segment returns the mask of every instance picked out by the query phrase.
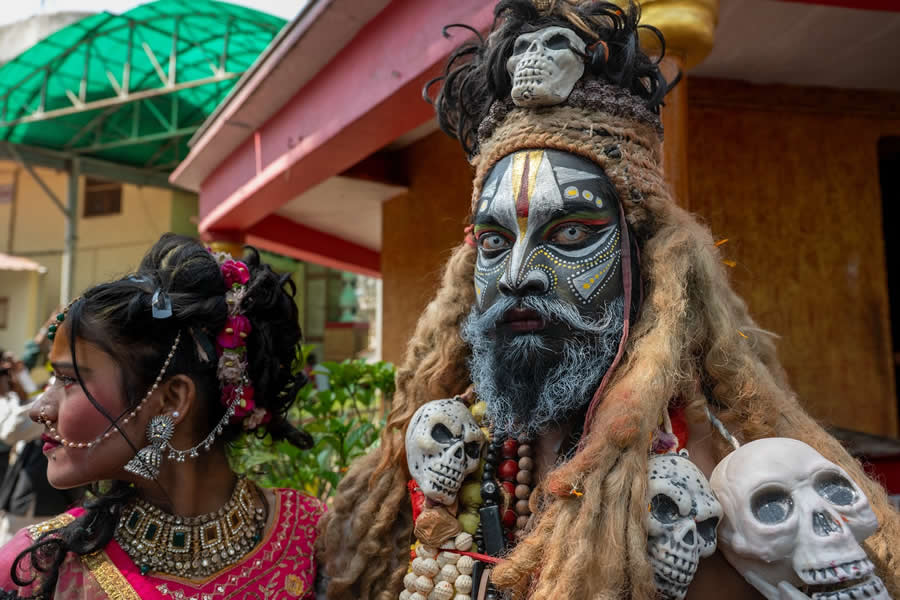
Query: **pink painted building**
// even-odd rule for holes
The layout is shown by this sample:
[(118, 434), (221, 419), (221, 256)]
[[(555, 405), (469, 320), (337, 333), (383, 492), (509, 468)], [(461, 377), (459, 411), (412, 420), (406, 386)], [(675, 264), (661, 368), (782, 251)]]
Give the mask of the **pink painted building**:
[[(896, 212), (886, 200), (891, 189), (900, 193), (900, 80), (896, 76), (900, 4), (891, 0), (704, 0), (698, 3), (719, 8), (714, 47), (703, 63), (690, 69), (664, 115), (676, 159), (666, 168), (679, 182), (679, 202), (701, 215), (717, 236), (731, 240), (727, 247), (735, 266), (733, 280), (763, 326), (781, 334), (780, 351), (798, 393), (823, 421), (877, 434), (898, 435), (898, 408), (895, 379), (900, 342), (890, 323), (900, 324), (900, 280), (888, 278), (898, 265), (897, 247), (884, 230)], [(447, 54), (465, 38), (457, 29), (449, 40), (440, 35), (444, 24), (465, 23), (484, 31), (491, 25), (493, 4), (480, 0), (315, 0), (283, 31), (192, 140), (191, 153), (172, 175), (172, 182), (199, 192), (200, 230), (207, 238), (245, 242), (306, 261), (383, 278), (383, 355), (400, 362), (408, 335), (433, 291), (449, 249), (460, 242), (468, 211), (472, 174), (457, 144), (436, 130), (431, 107), (422, 101), (421, 86), (439, 71)], [(772, 228), (774, 223), (791, 223), (789, 232)], [(850, 214), (831, 214), (843, 206)]]

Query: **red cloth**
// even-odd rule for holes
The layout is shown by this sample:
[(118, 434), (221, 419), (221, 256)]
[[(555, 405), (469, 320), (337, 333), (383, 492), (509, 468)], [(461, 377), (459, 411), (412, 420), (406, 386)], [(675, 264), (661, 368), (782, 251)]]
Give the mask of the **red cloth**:
[(681, 401), (669, 404), (668, 410), (673, 432), (678, 439), (678, 449), (686, 448), (689, 438), (688, 424), (686, 419), (684, 406)]
[(415, 523), (424, 507), (425, 501), (425, 497), (415, 480), (410, 480), (408, 483), (408, 489), (410, 493), (414, 521)]

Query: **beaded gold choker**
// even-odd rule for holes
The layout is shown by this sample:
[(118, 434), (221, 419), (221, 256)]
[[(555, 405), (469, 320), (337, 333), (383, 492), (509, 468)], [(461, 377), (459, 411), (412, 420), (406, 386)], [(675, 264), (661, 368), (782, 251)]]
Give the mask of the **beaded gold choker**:
[(261, 539), (266, 524), (267, 512), (263, 496), (253, 483), (245, 478), (240, 478), (229, 501), (218, 512), (192, 517), (180, 517), (169, 514), (141, 499), (132, 500), (124, 509), (115, 533), (115, 539), (140, 569), (141, 573), (155, 572), (191, 579), (204, 578), (236, 563), (247, 555)]

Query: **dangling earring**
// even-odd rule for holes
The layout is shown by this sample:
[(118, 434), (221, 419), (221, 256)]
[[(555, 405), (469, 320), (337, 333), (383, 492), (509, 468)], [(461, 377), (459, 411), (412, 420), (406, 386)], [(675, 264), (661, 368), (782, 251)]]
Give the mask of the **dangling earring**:
[(154, 479), (158, 477), (163, 456), (163, 449), (173, 437), (175, 424), (173, 418), (166, 414), (152, 417), (148, 426), (147, 433), (149, 445), (143, 448), (125, 465), (124, 469), (131, 473), (147, 479)]

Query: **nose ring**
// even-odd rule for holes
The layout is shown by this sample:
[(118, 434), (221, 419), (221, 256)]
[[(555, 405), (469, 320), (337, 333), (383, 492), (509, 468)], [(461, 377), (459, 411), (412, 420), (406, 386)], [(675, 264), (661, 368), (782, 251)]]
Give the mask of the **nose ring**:
[(49, 417), (47, 417), (46, 412), (46, 407), (42, 406), (40, 410), (38, 415), (37, 422), (41, 424), (48, 424), (50, 421)]

